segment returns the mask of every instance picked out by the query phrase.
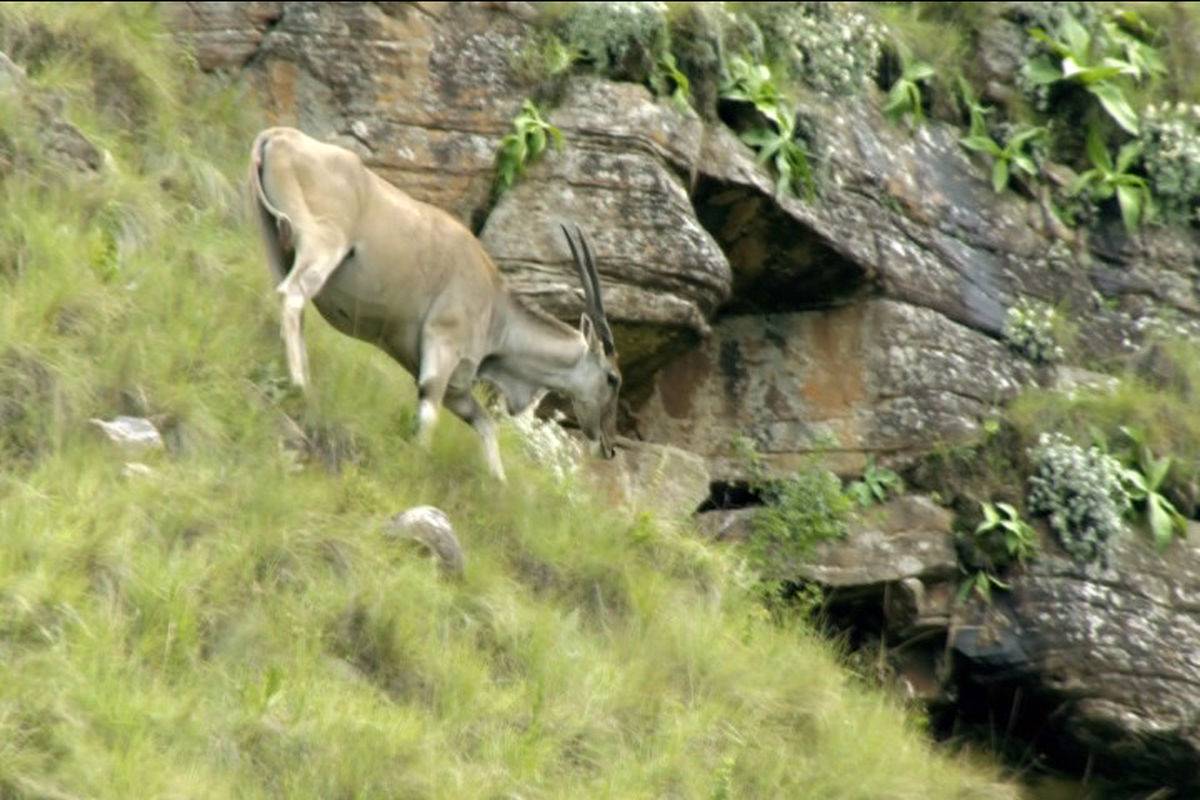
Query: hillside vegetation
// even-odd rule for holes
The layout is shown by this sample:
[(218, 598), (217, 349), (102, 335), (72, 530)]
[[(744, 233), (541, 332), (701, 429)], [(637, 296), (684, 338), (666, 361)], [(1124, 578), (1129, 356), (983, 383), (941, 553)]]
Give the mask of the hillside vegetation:
[[(674, 525), (603, 506), (530, 462), (510, 428), (504, 442), (511, 484), (503, 491), (486, 475), (472, 431), (444, 416), (429, 456), (410, 442), (414, 396), (410, 377), (370, 347), (340, 337), (310, 310), (307, 327), (316, 390), (307, 402), (286, 388), (275, 308), (255, 235), (246, 223), (240, 183), (257, 120), (248, 94), (201, 79), (146, 6), (7, 6), (0, 10), (0, 48), (27, 71), (30, 86), (0, 84), (0, 781), (3, 798), (134, 797), (631, 797), (1001, 798), (1015, 795), (989, 769), (933, 749), (915, 718), (841, 669), (831, 647), (802, 625), (774, 623), (756, 602), (751, 577), (728, 553), (707, 548)], [(423, 555), (381, 535), (386, 518), (414, 504), (436, 504), (454, 519), (469, 556), (464, 580), (446, 581)], [(49, 154), (40, 107), (69, 121), (106, 154), (98, 171), (73, 170)], [(88, 420), (125, 413), (149, 416), (164, 430), (165, 451), (124, 455)]]

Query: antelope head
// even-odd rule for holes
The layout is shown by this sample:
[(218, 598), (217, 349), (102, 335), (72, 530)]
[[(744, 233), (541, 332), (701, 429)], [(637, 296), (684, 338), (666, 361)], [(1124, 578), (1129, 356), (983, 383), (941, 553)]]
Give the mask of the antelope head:
[(579, 329), (588, 347), (578, 366), (578, 390), (572, 393), (573, 408), (578, 423), (589, 440), (597, 443), (600, 454), (608, 460), (616, 455), (615, 447), (618, 401), (621, 379), (613, 336), (604, 311), (598, 275), (589, 244), (577, 226), (573, 235), (565, 225), (560, 225), (567, 240), (584, 289), (585, 309), (581, 317)]

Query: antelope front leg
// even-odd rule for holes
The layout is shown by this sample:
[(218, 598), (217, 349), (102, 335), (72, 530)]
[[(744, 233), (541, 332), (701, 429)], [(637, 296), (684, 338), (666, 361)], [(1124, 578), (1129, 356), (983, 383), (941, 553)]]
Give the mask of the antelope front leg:
[(485, 458), (490, 472), (502, 483), (506, 483), (506, 476), (501, 460), (495, 426), (493, 421), (485, 409), (483, 409), (469, 391), (448, 392), (445, 399), (445, 406), (461, 419), (471, 425), (481, 438)]

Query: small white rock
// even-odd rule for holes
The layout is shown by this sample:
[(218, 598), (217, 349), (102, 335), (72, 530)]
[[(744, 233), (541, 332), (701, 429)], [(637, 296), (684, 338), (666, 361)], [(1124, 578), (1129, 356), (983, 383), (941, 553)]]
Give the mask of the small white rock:
[(164, 445), (161, 435), (155, 426), (148, 419), (137, 417), (119, 416), (110, 421), (93, 418), (89, 420), (103, 430), (110, 440), (120, 445), (140, 449), (162, 449)]
[(398, 538), (409, 538), (422, 544), (436, 556), (445, 572), (456, 577), (461, 577), (465, 569), (465, 556), (449, 519), (444, 512), (432, 506), (419, 506), (407, 510), (392, 519), (385, 530), (386, 535)]

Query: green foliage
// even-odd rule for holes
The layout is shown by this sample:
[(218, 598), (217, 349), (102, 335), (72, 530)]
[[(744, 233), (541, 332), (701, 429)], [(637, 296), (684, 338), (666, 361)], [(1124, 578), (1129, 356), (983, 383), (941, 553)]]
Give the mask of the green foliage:
[[(994, 191), (999, 194), (1007, 187), (1013, 166), (1030, 176), (1037, 176), (1037, 167), (1031, 155), (1023, 151), (1037, 139), (1045, 136), (1047, 131), (1045, 127), (1030, 127), (1024, 126), (1015, 130), (1003, 147), (993, 140), (986, 132), (978, 131), (960, 139), (960, 143), (969, 149), (991, 155), (993, 167), (992, 182)], [(977, 105), (971, 105), (972, 129), (983, 128), (983, 109)]]
[(1021, 298), (1007, 311), (1003, 333), (1005, 340), (1012, 350), (1035, 364), (1045, 364), (1060, 361), (1064, 358), (1063, 348), (1058, 344), (1055, 332), (1056, 314), (1051, 306), (1026, 298)]
[(1121, 147), (1114, 162), (1097, 130), (1094, 126), (1088, 132), (1087, 151), (1093, 167), (1077, 177), (1068, 188), (1068, 194), (1073, 197), (1083, 195), (1093, 202), (1100, 203), (1116, 197), (1124, 224), (1127, 230), (1132, 233), (1142, 221), (1153, 213), (1152, 199), (1147, 181), (1142, 177), (1128, 172), (1143, 149), (1142, 141), (1130, 142)]
[(777, 602), (788, 585), (798, 580), (798, 567), (807, 560), (814, 546), (820, 542), (844, 537), (852, 505), (837, 475), (813, 463), (785, 478), (772, 477), (752, 441), (744, 436), (734, 440), (734, 450), (745, 465), (750, 477), (750, 489), (764, 502), (752, 519), (751, 535), (747, 544), (750, 565), (758, 574), (763, 594), (770, 604)]
[(847, 488), (847, 495), (860, 507), (865, 508), (877, 503), (884, 503), (890, 494), (898, 495), (904, 493), (904, 485), (900, 476), (891, 469), (878, 467), (872, 455), (868, 460), (862, 479), (851, 483)]
[(751, 563), (768, 582), (783, 582), (797, 579), (796, 568), (809, 556), (816, 543), (844, 537), (851, 503), (845, 494), (840, 480), (830, 471), (814, 466), (796, 472), (786, 479), (763, 481), (755, 487), (765, 503), (754, 518), (749, 547)]
[(1157, 210), (1165, 219), (1179, 223), (1200, 223), (1200, 104), (1165, 104), (1151, 105), (1146, 109), (1139, 142), (1142, 146), (1142, 162)]
[(884, 112), (895, 121), (910, 115), (915, 125), (924, 122), (923, 100), (919, 84), (933, 78), (936, 73), (933, 67), (929, 64), (912, 58), (902, 50), (900, 55), (902, 68), (900, 75), (889, 90), (887, 102), (884, 107)]
[(1124, 529), (1121, 519), (1130, 506), (1123, 480), (1125, 470), (1116, 459), (1094, 446), (1085, 451), (1064, 435), (1057, 433), (1044, 433), (1029, 454), (1035, 470), (1029, 479), (1028, 508), (1032, 513), (1045, 515), (1064, 549), (1078, 562), (1105, 561), (1107, 541)]
[(620, 79), (644, 82), (648, 80), (657, 63), (669, 50), (669, 32), (662, 9), (652, 3), (628, 2), (583, 2), (568, 4), (558, 19), (557, 32), (570, 50), (578, 54), (581, 61), (588, 64), (597, 72)]
[(768, 67), (762, 64), (751, 64), (740, 58), (733, 58), (729, 65), (730, 78), (721, 91), (721, 98), (751, 104), (766, 122), (741, 133), (741, 140), (756, 149), (758, 164), (769, 163), (775, 168), (777, 193), (782, 195), (785, 190), (811, 200), (816, 197), (816, 186), (809, 160), (809, 154), (798, 138), (795, 115), (785, 103)]
[(761, 52), (750, 53), (749, 48), (730, 47), (730, 52), (762, 59), (774, 66), (782, 79), (827, 96), (842, 97), (860, 92), (876, 74), (885, 32), (859, 7), (809, 3), (747, 3), (736, 5), (737, 15), (743, 24), (752, 26), (761, 39)]
[(1146, 523), (1158, 548), (1163, 551), (1171, 542), (1175, 533), (1186, 539), (1187, 531), (1186, 520), (1175, 507), (1160, 491), (1172, 465), (1172, 458), (1167, 456), (1156, 459), (1145, 441), (1145, 435), (1136, 429), (1123, 426), (1122, 431), (1133, 444), (1133, 454), (1128, 458), (1124, 478), (1128, 495), (1135, 505), (1143, 509)]
[(1011, 588), (996, 575), (1014, 565), (1023, 565), (1035, 556), (1037, 549), (1037, 535), (1031, 526), (1023, 520), (1014, 506), (1004, 502), (983, 502), (979, 505), (985, 517), (969, 535), (959, 534), (960, 545), (969, 552), (967, 559), (974, 568), (967, 571), (968, 578), (960, 585), (958, 596), (960, 603), (973, 592), (986, 602), (990, 602), (992, 588), (1007, 589)]
[(1153, 48), (1119, 26), (1107, 24), (1103, 31), (1109, 35), (1095, 35), (1069, 12), (1063, 15), (1056, 31), (1050, 32), (1037, 28), (1030, 29), (1030, 35), (1050, 51), (1031, 60), (1024, 67), (1025, 77), (1036, 87), (1065, 82), (1080, 86), (1093, 95), (1112, 119), (1123, 129), (1134, 136), (1138, 134), (1138, 118), (1129, 101), (1127, 88), (1120, 78), (1144, 79), (1163, 73), (1163, 67)]
[(538, 29), (534, 31), (523, 46), (513, 57), (513, 68), (527, 81), (535, 83), (559, 77), (570, 71), (581, 55), (570, 47), (557, 35), (551, 31)]
[(650, 85), (656, 95), (668, 96), (682, 112), (689, 109), (690, 85), (688, 77), (680, 70), (672, 53), (666, 52), (657, 59), (655, 68), (650, 77)]
[(513, 121), (513, 130), (501, 140), (496, 159), (496, 176), (493, 190), (495, 198), (507, 191), (524, 172), (528, 164), (536, 160), (546, 149), (548, 142), (558, 149), (562, 148), (563, 138), (561, 131), (543, 118), (540, 111), (532, 101), (527, 99), (523, 104), (522, 110)]

